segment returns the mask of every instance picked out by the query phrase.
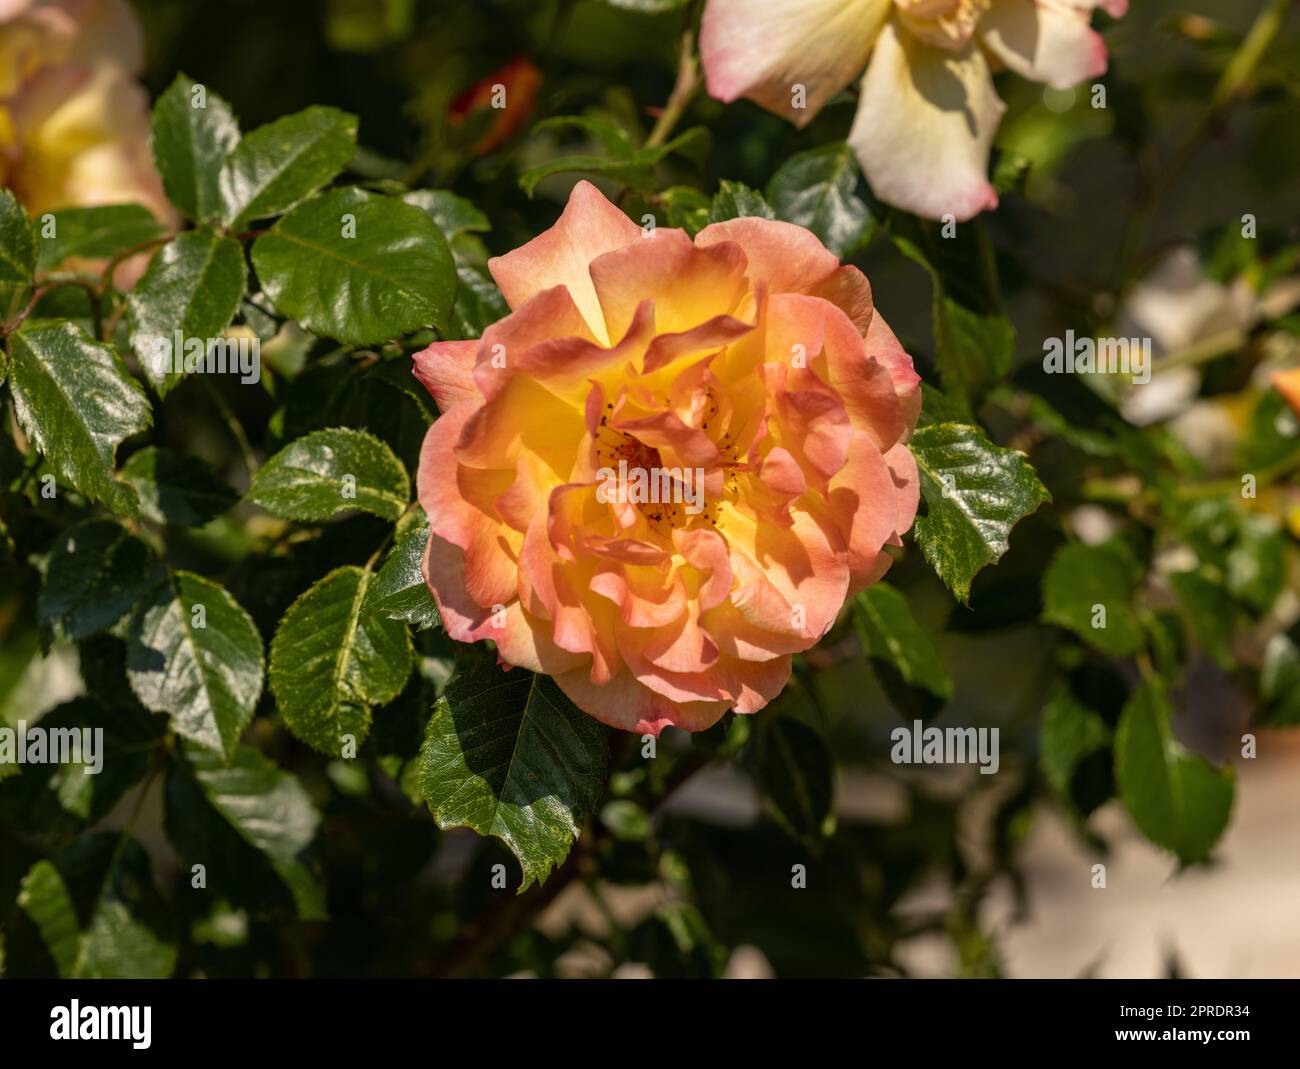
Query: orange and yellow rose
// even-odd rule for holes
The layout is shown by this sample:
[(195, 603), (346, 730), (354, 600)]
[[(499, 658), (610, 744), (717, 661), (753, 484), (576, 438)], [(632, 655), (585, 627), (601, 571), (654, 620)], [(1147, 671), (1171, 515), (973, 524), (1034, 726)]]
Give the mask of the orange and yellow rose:
[[(906, 444), (920, 407), (919, 381), (910, 359), (873, 305), (868, 281), (800, 227), (753, 217), (708, 225), (693, 240), (679, 229), (642, 230), (584, 181), (553, 228), (489, 265), (512, 311), (475, 341), (437, 342), (415, 356), (415, 374), (433, 394), (442, 414), (426, 435), (418, 473), (418, 494), (432, 527), (423, 569), (449, 635), (462, 642), (492, 639), (502, 662), (551, 675), (577, 706), (613, 727), (657, 734), (665, 726), (705, 730), (729, 709), (751, 714), (776, 696), (789, 678), (792, 654), (809, 648), (827, 632), (847, 598), (881, 577), (918, 507), (917, 469)], [(620, 460), (631, 471), (701, 473), (702, 508), (601, 492)]]

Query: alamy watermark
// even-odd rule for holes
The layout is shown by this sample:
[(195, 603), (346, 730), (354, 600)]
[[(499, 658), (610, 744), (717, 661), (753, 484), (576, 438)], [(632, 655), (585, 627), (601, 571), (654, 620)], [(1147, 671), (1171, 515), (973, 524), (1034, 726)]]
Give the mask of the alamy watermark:
[(103, 766), (103, 728), (44, 728), (37, 726), (29, 728), (25, 720), (19, 720), (16, 727), (0, 727), (0, 764), (81, 764), (83, 773), (89, 775), (99, 774)]
[(81, 1005), (80, 1000), (73, 998), (68, 1005), (56, 1005), (51, 1010), (50, 1038), (54, 1040), (129, 1040), (134, 1049), (148, 1049), (151, 1044), (151, 1006), (113, 1006)]
[(703, 494), (705, 473), (702, 468), (629, 467), (627, 459), (620, 459), (618, 468), (603, 467), (598, 470), (597, 500), (602, 503), (660, 504), (681, 504), (687, 514), (697, 515), (704, 511)]
[(1076, 338), (1073, 329), (1065, 331), (1065, 338), (1049, 338), (1044, 341), (1043, 371), (1050, 374), (1088, 374), (1099, 373), (1128, 375), (1134, 384), (1143, 385), (1150, 381), (1152, 366), (1152, 342), (1150, 338)]
[(904, 726), (893, 729), (890, 737), (894, 745), (890, 752), (891, 760), (896, 764), (978, 764), (982, 775), (996, 774), (1000, 766), (1000, 728), (925, 727), (922, 721), (916, 719), (911, 728)]
[(170, 337), (159, 335), (143, 335), (134, 339), (137, 356), (159, 375), (204, 373), (211, 374), (238, 374), (243, 384), (254, 384), (260, 380), (260, 339), (256, 337), (226, 337), (209, 338), (187, 337), (179, 329)]

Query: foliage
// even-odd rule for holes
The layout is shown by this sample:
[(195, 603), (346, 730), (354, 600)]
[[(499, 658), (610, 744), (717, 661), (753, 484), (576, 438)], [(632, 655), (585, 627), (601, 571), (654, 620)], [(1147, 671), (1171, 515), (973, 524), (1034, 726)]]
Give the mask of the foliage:
[[(1300, 726), (1300, 638), (1294, 577), (1300, 552), (1300, 430), (1263, 375), (1297, 352), (1297, 313), (1261, 296), (1300, 261), (1300, 232), (1282, 210), (1300, 175), (1294, 144), (1300, 28), (1246, 54), (1251, 5), (1216, 4), (1217, 33), (1145, 11), (1114, 33), (1109, 106), (1052, 114), (1036, 89), (1011, 82), (995, 177), (1003, 207), (952, 232), (876, 203), (845, 141), (849, 112), (835, 103), (802, 131), (742, 103), (727, 108), (673, 82), (675, 63), (689, 62), (699, 5), (681, 1), (376, 3), (269, 6), (238, 27), (197, 1), (147, 19), (153, 156), (180, 226), (167, 230), (142, 206), (75, 207), (32, 219), (11, 192), (0, 193), (0, 721), (104, 730), (104, 773), (84, 778), (79, 765), (0, 764), (0, 971), (20, 976), (556, 974), (571, 950), (596, 948), (597, 972), (640, 961), (661, 976), (720, 976), (739, 945), (757, 946), (778, 975), (900, 974), (908, 939), (940, 934), (968, 975), (999, 968), (978, 908), (993, 879), (1018, 873), (1018, 849), (1045, 806), (1063, 815), (1087, 849), (1105, 849), (1091, 815), (1108, 804), (1126, 811), (1136, 832), (1182, 867), (1211, 860), (1232, 818), (1240, 739)], [(451, 643), (419, 569), (430, 531), (413, 493), (421, 441), (438, 410), (410, 373), (411, 355), (434, 340), (474, 339), (507, 311), (486, 263), (549, 226), (577, 176), (596, 179), (636, 222), (687, 229), (750, 214), (800, 224), (864, 273), (924, 379), (924, 411), (909, 447), (920, 472), (922, 507), (887, 580), (858, 594), (767, 710), (654, 741), (607, 729), (575, 708), (549, 678), (498, 667), (490, 646)], [(1154, 382), (1043, 372), (1044, 339), (1119, 335), (1158, 251), (1170, 238), (1196, 243), (1207, 273), (1249, 292), (1258, 309), (1223, 345), (1160, 352)], [(1000, 773), (945, 790), (939, 774), (892, 764), (890, 732), (915, 721), (1002, 730)], [(452, 99), (516, 52), (542, 68), (543, 92), (500, 147), (480, 153), (488, 113), (450, 122)], [(1207, 451), (1193, 420), (1133, 416), (1138, 391), (1157, 389), (1167, 368), (1194, 368), (1195, 411), (1234, 423), (1230, 445)], [(258, 342), (257, 373), (214, 374), (158, 355), (176, 337)], [(288, 18), (310, 77), (285, 86), (275, 57), (225, 69), (243, 34), (282, 38)], [(531, 921), (560, 894), (580, 887), (590, 923), (560, 935)], [(904, 802), (902, 820), (868, 819), (836, 802), (886, 781)], [(1207, 673), (1240, 699), (1240, 729), (1197, 699)], [(909, 893), (940, 882), (951, 905), (921, 917), (896, 908)], [(985, 850), (966, 852), (957, 822), (977, 798)], [(655, 906), (622, 910), (653, 884)], [(1244, 213), (1258, 220), (1259, 236), (1240, 241)]]

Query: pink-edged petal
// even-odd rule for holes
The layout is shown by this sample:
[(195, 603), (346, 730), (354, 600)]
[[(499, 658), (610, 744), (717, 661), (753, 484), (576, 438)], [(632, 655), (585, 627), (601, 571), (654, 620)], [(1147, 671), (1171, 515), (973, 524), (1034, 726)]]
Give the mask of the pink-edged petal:
[(472, 341), (435, 342), (413, 356), (413, 374), (432, 394), (440, 411), (445, 412), (456, 404), (467, 403), (481, 403), (483, 398), (474, 380), (474, 365), (479, 343)]
[[(852, 81), (861, 69), (892, 4), (892, 0), (709, 0), (701, 22), (700, 53), (709, 95), (728, 103), (744, 96), (803, 127), (827, 101)], [(803, 86), (803, 107), (797, 107), (796, 86)]]
[(888, 372), (893, 382), (896, 395), (900, 403), (906, 428), (903, 438), (904, 442), (909, 438), (918, 418), (922, 404), (921, 379), (915, 370), (913, 362), (881, 315), (875, 313), (865, 334), (865, 347), (868, 358), (879, 362)]
[(874, 442), (865, 433), (859, 432), (851, 440), (846, 465), (832, 481), (828, 498), (832, 512), (847, 545), (850, 574), (849, 595), (855, 594), (865, 588), (872, 574), (877, 556), (887, 542), (896, 534), (899, 512), (897, 500), (898, 492), (889, 465)]
[(1107, 49), (1101, 36), (1089, 27), (1092, 3), (1081, 4), (1066, 0), (997, 0), (979, 23), (979, 32), (983, 46), (1014, 73), (1059, 89), (1068, 88), (1103, 75), (1107, 68)]
[(920, 496), (919, 474), (915, 458), (907, 446), (900, 443), (889, 450), (885, 455), (885, 460), (889, 467), (893, 478), (896, 493), (894, 501), (896, 509), (895, 530), (898, 539), (892, 540), (893, 544), (901, 544), (901, 536), (911, 528), (919, 508)]
[(707, 225), (696, 235), (695, 244), (703, 249), (734, 242), (743, 252), (746, 265), (744, 273), (752, 287), (761, 280), (766, 282), (768, 294), (789, 292), (806, 293), (831, 278), (840, 268), (839, 260), (810, 231), (790, 223), (753, 217), (743, 217)]
[(851, 265), (845, 265), (830, 276), (809, 289), (810, 295), (824, 298), (843, 310), (861, 334), (866, 335), (873, 317), (873, 300), (869, 282), (859, 269)]
[[(473, 471), (457, 464), (452, 450), (464, 424), (474, 410), (470, 405), (460, 405), (451, 409), (429, 428), (422, 446), (417, 478), (418, 498), (427, 515), (433, 533), (459, 547), (464, 553), (463, 586), (477, 605), (488, 607), (509, 602), (516, 596), (517, 569), (500, 536), (501, 524), (482, 509), (504, 490), (512, 473), (502, 473)], [(471, 501), (480, 497), (488, 500)]]
[(558, 285), (565, 286), (595, 337), (606, 345), (610, 339), (588, 269), (593, 260), (603, 254), (641, 239), (641, 230), (589, 182), (580, 180), (572, 190), (566, 207), (554, 226), (518, 249), (489, 261), (489, 270), (510, 307), (515, 310), (536, 293)]
[(654, 303), (656, 332), (663, 333), (685, 332), (715, 317), (732, 313), (745, 293), (746, 257), (739, 245), (724, 242), (712, 247), (697, 246), (679, 229), (654, 230), (653, 237), (640, 239), (639, 243), (612, 251), (591, 262), (590, 274), (610, 336), (619, 338), (629, 329), (640, 303), (648, 299)]
[(674, 726), (692, 732), (705, 730), (718, 721), (731, 705), (730, 701), (711, 701), (674, 702), (642, 685), (626, 670), (620, 671), (605, 685), (592, 684), (585, 670), (579, 669), (554, 675), (555, 682), (579, 708), (607, 725), (625, 730), (658, 736), (665, 727)]
[(876, 195), (883, 201), (933, 220), (949, 215), (961, 222), (997, 205), (998, 198), (986, 175), (990, 148), (1005, 107), (995, 91), (986, 58), (973, 43), (956, 52), (942, 51), (915, 40), (891, 22), (882, 30), (863, 80), (860, 102), (849, 140)]

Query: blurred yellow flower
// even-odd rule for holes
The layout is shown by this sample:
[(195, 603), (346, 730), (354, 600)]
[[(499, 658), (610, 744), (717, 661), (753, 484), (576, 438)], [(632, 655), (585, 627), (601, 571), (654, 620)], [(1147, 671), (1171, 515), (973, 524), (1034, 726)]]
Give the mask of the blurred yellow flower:
[(141, 30), (133, 11), (124, 0), (0, 0), (0, 179), (34, 215), (63, 208), (133, 202), (143, 204), (166, 223), (174, 219), (149, 152), (148, 97), (136, 78), (142, 66)]

